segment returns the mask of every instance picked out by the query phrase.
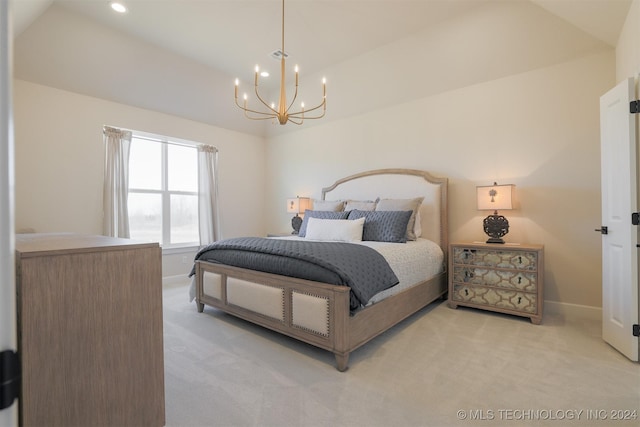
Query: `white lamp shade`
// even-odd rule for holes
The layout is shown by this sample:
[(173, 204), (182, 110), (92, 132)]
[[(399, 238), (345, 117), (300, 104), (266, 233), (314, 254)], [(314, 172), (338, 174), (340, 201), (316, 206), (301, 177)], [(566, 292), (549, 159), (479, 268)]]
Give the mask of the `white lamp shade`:
[(292, 199), (287, 199), (287, 212), (290, 213), (299, 213), (299, 199), (297, 198), (290, 198)]
[(501, 210), (509, 210), (513, 209), (513, 194), (515, 185), (510, 184), (504, 185), (499, 185), (495, 184), (491, 186), (477, 186), (477, 210), (490, 210), (494, 211)]
[(295, 198), (291, 198), (287, 199), (287, 213), (302, 214), (311, 207), (311, 199), (304, 197), (297, 197)]

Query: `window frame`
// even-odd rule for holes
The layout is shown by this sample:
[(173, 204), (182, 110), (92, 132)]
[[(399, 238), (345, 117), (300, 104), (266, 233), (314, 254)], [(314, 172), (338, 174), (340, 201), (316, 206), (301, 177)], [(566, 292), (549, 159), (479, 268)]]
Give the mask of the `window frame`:
[[(153, 194), (160, 195), (161, 199), (161, 207), (162, 225), (160, 246), (164, 252), (174, 252), (184, 249), (199, 247), (200, 244), (199, 233), (197, 241), (189, 242), (171, 243), (171, 195), (181, 195), (194, 196), (198, 200), (199, 193), (197, 187), (195, 191), (173, 190), (169, 190), (169, 145), (176, 145), (193, 149), (196, 153), (196, 162), (195, 167), (197, 167), (197, 143), (156, 135), (136, 131), (132, 131), (131, 145), (133, 146), (136, 139), (149, 141), (159, 143), (161, 152), (161, 189), (132, 188), (130, 184), (128, 186), (128, 194)], [(199, 212), (196, 207), (196, 215), (199, 221)], [(129, 168), (132, 166), (129, 160)]]

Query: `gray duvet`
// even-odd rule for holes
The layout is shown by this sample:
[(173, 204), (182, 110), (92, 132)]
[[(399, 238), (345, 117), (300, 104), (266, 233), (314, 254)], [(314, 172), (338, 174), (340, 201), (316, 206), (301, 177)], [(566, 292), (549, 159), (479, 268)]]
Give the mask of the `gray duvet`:
[[(201, 249), (194, 259), (217, 263), (331, 284), (350, 286), (350, 307), (353, 311), (366, 304), (374, 294), (398, 284), (398, 279), (382, 255), (368, 247), (356, 244), (337, 242), (320, 242), (249, 237), (222, 240)], [(195, 266), (189, 275), (195, 274)]]

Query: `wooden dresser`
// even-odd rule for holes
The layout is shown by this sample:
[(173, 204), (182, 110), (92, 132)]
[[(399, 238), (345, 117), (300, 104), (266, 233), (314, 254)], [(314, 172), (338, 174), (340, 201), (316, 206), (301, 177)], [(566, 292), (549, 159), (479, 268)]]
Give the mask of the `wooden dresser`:
[(543, 245), (468, 243), (452, 243), (449, 250), (449, 306), (455, 308), (459, 305), (527, 317), (535, 324), (541, 324), (543, 309), (544, 272)]
[(26, 426), (58, 425), (71, 426), (109, 425), (114, 426), (161, 426), (165, 424), (161, 252), (158, 243), (149, 244), (107, 237), (61, 233), (57, 234), (24, 234), (16, 236), (16, 269), (18, 324), (18, 348), (21, 360), (20, 424)]

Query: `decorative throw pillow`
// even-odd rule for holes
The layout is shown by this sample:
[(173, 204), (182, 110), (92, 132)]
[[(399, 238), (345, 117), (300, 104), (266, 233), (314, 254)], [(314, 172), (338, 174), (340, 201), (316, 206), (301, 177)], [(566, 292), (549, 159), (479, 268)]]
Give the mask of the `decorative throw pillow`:
[(300, 237), (305, 237), (306, 233), (306, 230), (309, 218), (332, 219), (332, 220), (343, 219), (347, 219), (348, 212), (319, 211), (313, 210), (306, 210), (304, 216), (298, 235)]
[(374, 211), (376, 207), (377, 200), (375, 201), (368, 200), (364, 201), (354, 200), (347, 200), (344, 209), (346, 211), (354, 210), (369, 211)]
[(365, 217), (354, 220), (341, 220), (321, 219), (311, 217), (308, 221), (305, 238), (310, 240), (331, 241), (338, 241), (347, 242), (362, 241), (363, 232), (363, 228), (365, 221)]
[(343, 211), (345, 203), (344, 201), (331, 201), (313, 199), (313, 210), (320, 211)]
[(406, 234), (407, 226), (413, 211), (368, 211), (352, 210), (349, 214), (349, 219), (354, 220), (360, 218), (365, 218), (362, 241), (378, 241), (385, 242), (406, 243), (407, 239)]
[(424, 199), (424, 197), (417, 197), (419, 198), (405, 199), (383, 199), (379, 200), (376, 206), (376, 211), (402, 211), (411, 210), (412, 214), (407, 225), (407, 240), (416, 240), (417, 238), (415, 231), (414, 232), (415, 221), (419, 207)]

